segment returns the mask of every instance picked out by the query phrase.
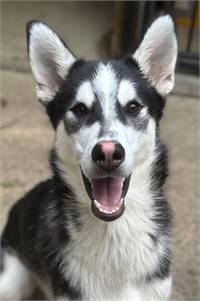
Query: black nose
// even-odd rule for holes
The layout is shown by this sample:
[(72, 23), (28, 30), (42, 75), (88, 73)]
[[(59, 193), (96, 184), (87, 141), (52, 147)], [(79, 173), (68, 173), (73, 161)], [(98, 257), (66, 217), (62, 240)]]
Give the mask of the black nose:
[(125, 153), (124, 149), (121, 144), (118, 143), (114, 141), (101, 141), (100, 143), (96, 144), (92, 151), (92, 159), (95, 164), (100, 167), (107, 170), (113, 170), (120, 166), (122, 162), (123, 162), (125, 157)]

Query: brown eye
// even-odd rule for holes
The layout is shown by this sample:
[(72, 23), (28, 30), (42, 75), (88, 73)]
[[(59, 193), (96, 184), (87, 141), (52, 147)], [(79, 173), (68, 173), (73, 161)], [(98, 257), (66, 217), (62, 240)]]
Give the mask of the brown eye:
[(76, 113), (74, 114), (82, 116), (86, 114), (87, 114), (89, 110), (88, 109), (83, 103), (80, 103), (78, 104), (72, 108), (73, 113)]
[(136, 115), (140, 111), (142, 107), (138, 102), (134, 101), (133, 101), (129, 103), (128, 106), (128, 112), (131, 114)]

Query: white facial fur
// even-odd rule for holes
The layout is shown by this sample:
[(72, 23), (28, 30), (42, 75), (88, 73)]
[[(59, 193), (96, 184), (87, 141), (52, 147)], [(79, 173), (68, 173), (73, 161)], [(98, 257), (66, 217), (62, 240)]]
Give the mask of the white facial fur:
[[(66, 139), (63, 125), (59, 125), (62, 130), (57, 130), (56, 146), (60, 156), (66, 163), (68, 167), (67, 158), (71, 161), (68, 151), (70, 147), (75, 160), (77, 160), (77, 166), (81, 166), (83, 173), (90, 179), (101, 175), (92, 160), (91, 154), (94, 147), (97, 143), (103, 140), (114, 140), (120, 143), (125, 150), (125, 159), (120, 168), (120, 174), (125, 177), (129, 176), (134, 168), (139, 164), (144, 161), (153, 153), (155, 145), (155, 124), (153, 120), (147, 113), (147, 108), (144, 107), (140, 112), (138, 116), (142, 119), (149, 118), (148, 127), (144, 130), (140, 130), (134, 127), (133, 124), (123, 124), (118, 118), (116, 110), (116, 102), (119, 97), (122, 105), (125, 106), (128, 101), (138, 96), (134, 88), (134, 84), (127, 80), (122, 80), (118, 85), (115, 73), (110, 64), (104, 65), (101, 63), (98, 68), (92, 83), (84, 82), (79, 88), (77, 92), (76, 99), (82, 100), (85, 104), (90, 106), (93, 102), (94, 92), (97, 96), (103, 113), (104, 119), (103, 125), (98, 121), (88, 126), (82, 126), (79, 131), (71, 135), (72, 142), (67, 146), (63, 146)], [(67, 117), (72, 119), (75, 118), (72, 112), (68, 112)], [(103, 126), (104, 134), (98, 137)], [(88, 103), (84, 100), (88, 94)], [(63, 135), (59, 136), (61, 131)]]
[(123, 125), (119, 120), (112, 119), (109, 126), (108, 130), (108, 134), (100, 139), (98, 137), (100, 130), (100, 124), (97, 123), (90, 127), (83, 128), (77, 133), (72, 136), (74, 140), (80, 164), (83, 171), (86, 176), (90, 179), (98, 175), (94, 169), (94, 165), (91, 158), (91, 154), (92, 150), (96, 143), (102, 140), (113, 140), (117, 141), (124, 147), (125, 151), (125, 159), (121, 166), (121, 175), (125, 177), (129, 176), (134, 168), (134, 167), (148, 158), (148, 156), (152, 154), (155, 146), (155, 124), (152, 118), (147, 128), (145, 132), (141, 132), (133, 128)]

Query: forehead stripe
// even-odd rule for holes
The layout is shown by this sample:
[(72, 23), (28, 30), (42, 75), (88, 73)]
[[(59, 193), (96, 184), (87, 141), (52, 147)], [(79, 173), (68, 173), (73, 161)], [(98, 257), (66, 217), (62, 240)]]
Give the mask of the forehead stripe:
[(118, 82), (117, 75), (111, 64), (107, 63), (106, 64), (100, 63), (97, 67), (92, 83), (93, 83), (94, 90), (99, 100), (100, 105), (102, 109), (102, 114), (104, 117), (104, 126), (106, 127), (111, 123), (112, 119), (116, 117), (115, 106), (115, 102), (117, 91), (117, 86)]
[(96, 93), (102, 95), (105, 99), (105, 97), (108, 98), (113, 95), (115, 94), (117, 87), (117, 78), (115, 72), (110, 64), (106, 64), (100, 63), (97, 68), (96, 73), (93, 80), (93, 84), (96, 91)]

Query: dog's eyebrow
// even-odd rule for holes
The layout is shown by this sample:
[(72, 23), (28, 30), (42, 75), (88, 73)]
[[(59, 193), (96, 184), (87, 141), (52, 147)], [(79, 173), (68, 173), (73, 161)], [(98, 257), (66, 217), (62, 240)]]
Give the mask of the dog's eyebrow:
[(119, 85), (118, 96), (118, 100), (121, 105), (124, 106), (131, 100), (134, 100), (137, 96), (136, 91), (134, 87), (134, 84), (127, 79), (122, 79)]
[(75, 98), (78, 102), (80, 102), (84, 103), (87, 107), (91, 108), (95, 99), (95, 96), (93, 91), (91, 82), (89, 81), (85, 81), (78, 87), (77, 92)]

